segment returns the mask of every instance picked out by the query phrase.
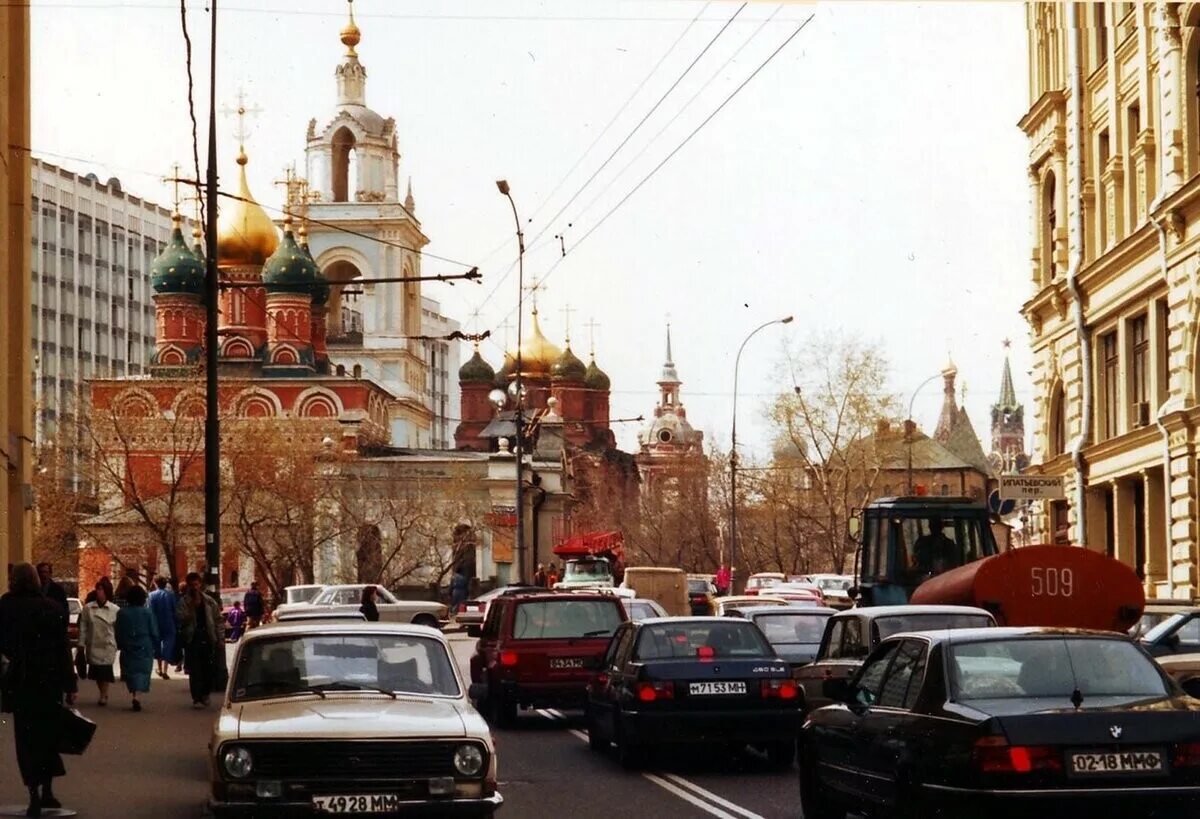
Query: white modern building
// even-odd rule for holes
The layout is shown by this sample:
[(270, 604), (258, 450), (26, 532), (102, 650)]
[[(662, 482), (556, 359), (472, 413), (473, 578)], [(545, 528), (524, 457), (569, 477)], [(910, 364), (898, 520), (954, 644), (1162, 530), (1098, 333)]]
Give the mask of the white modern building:
[(461, 357), (461, 339), (451, 337), (462, 329), (458, 321), (442, 314), (440, 303), (427, 297), (422, 297), (422, 341), (428, 374), (427, 391), (427, 403), (432, 413), (430, 447), (434, 449), (454, 449), (453, 434), (461, 416), (461, 396), (458, 386), (458, 373)]
[(63, 452), (71, 480), (78, 489), (81, 478), (79, 457), (82, 429), (75, 422), (84, 380), (93, 377), (116, 377), (142, 374), (155, 348), (155, 317), (149, 265), (168, 241), (172, 227), (169, 210), (123, 192), (118, 178), (102, 182), (93, 174), (82, 176), (34, 157), (32, 161), (32, 338), (37, 445), (52, 440)]

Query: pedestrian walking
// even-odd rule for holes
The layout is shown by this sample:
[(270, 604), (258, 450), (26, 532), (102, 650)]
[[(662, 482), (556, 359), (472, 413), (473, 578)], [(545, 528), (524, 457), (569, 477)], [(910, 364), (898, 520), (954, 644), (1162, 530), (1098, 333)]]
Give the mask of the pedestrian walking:
[(170, 587), (166, 579), (160, 576), (155, 579), (156, 590), (149, 594), (149, 608), (154, 617), (158, 635), (158, 640), (155, 647), (155, 655), (158, 675), (165, 680), (170, 678), (168, 671), (169, 666), (175, 663), (177, 652), (177, 625), (176, 608), (178, 601), (177, 595)]
[(138, 695), (149, 692), (151, 676), (159, 642), (157, 623), (154, 613), (146, 607), (147, 595), (140, 586), (133, 586), (128, 592), (126, 606), (119, 611), (116, 620), (116, 637), (120, 655), (121, 676), (131, 696), (131, 709), (137, 713), (142, 710)]
[(714, 584), (716, 587), (718, 596), (724, 596), (729, 594), (731, 579), (731, 572), (728, 566), (721, 565), (716, 574), (714, 580)]
[(7, 659), (8, 666), (0, 681), (0, 707), (13, 715), (13, 729), (19, 771), (29, 794), (28, 816), (39, 817), (42, 810), (62, 807), (53, 792), (53, 778), (65, 775), (65, 769), (57, 749), (59, 720), (64, 701), (73, 704), (76, 696), (76, 684), (66, 632), (60, 625), (57, 604), (44, 596), (35, 568), (26, 562), (11, 568), (8, 593), (0, 597), (0, 655)]
[(546, 585), (549, 588), (553, 588), (555, 584), (559, 581), (559, 574), (555, 565), (552, 561), (547, 572)]
[(83, 607), (79, 622), (79, 641), (84, 650), (88, 666), (87, 677), (98, 685), (98, 706), (107, 706), (109, 685), (115, 681), (113, 668), (117, 651), (115, 628), (118, 607), (109, 599), (107, 586), (101, 581), (96, 584), (94, 599)]
[(540, 587), (546, 587), (548, 576), (544, 564), (539, 563), (535, 572), (533, 579), (533, 585)]
[(47, 599), (59, 606), (62, 616), (65, 630), (69, 621), (69, 607), (65, 590), (60, 584), (53, 580), (53, 572), (51, 564), (42, 561), (36, 566), (42, 593)]
[(247, 629), (255, 629), (261, 624), (264, 613), (264, 602), (257, 581), (253, 581), (245, 595), (243, 607), (245, 612)]
[(379, 612), (375, 601), (377, 592), (375, 586), (368, 585), (363, 588), (361, 596), (361, 602), (359, 611), (364, 615), (367, 621), (376, 622), (380, 620)]
[[(176, 614), (176, 638), (172, 662), (174, 663), (176, 673), (184, 673), (184, 644), (179, 632), (178, 614)], [(187, 593), (187, 583), (185, 579), (175, 585), (177, 612), (179, 602), (183, 600)]]
[(115, 593), (111, 595), (111, 599), (120, 607), (126, 606), (127, 602), (129, 590), (134, 587), (140, 585), (137, 572), (135, 569), (126, 568), (121, 579), (117, 585)]
[(189, 677), (189, 686), (194, 708), (208, 707), (215, 680), (216, 663), (215, 655), (218, 650), (223, 651), (223, 629), (220, 623), (220, 611), (215, 602), (202, 591), (200, 573), (190, 572), (186, 579), (186, 593), (179, 601), (177, 611), (180, 638), (184, 649), (184, 664)]
[(467, 599), (468, 582), (462, 567), (458, 566), (455, 570), (450, 582), (451, 608), (451, 612), (457, 612), (459, 608)]
[(245, 612), (240, 601), (235, 601), (233, 608), (229, 613), (227, 617), (229, 628), (229, 640), (232, 642), (237, 642), (244, 632), (247, 620)]
[[(104, 586), (107, 594), (107, 600), (114, 601), (114, 589), (111, 580), (108, 576), (103, 576), (97, 583)], [(87, 595), (84, 601), (85, 604), (92, 602), (96, 599), (96, 593), (94, 587)]]

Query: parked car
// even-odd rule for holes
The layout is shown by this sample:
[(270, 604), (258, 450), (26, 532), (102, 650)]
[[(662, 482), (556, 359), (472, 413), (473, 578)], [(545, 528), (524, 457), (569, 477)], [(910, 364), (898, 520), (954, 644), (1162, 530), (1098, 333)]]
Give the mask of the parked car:
[(1200, 793), (1200, 702), (1184, 695), (1144, 652), (1123, 635), (1097, 631), (1037, 628), (988, 628), (906, 633), (883, 640), (852, 680), (838, 679), (825, 683), (832, 704), (809, 713), (800, 738), (800, 787), (803, 815), (809, 819), (842, 819), (847, 811), (928, 816), (1001, 817), (1039, 815), (1064, 807), (1088, 815), (1124, 816), (1183, 815), (1191, 812)]
[(361, 611), (346, 611), (319, 609), (312, 609), (308, 610), (295, 610), (289, 611), (275, 618), (274, 622), (284, 623), (311, 622), (344, 622), (349, 621), (366, 622), (366, 617)]
[(79, 634), (79, 620), (82, 609), (82, 603), (80, 599), (76, 597), (67, 597), (68, 609), (68, 636), (70, 644), (74, 646), (78, 644)]
[(1142, 635), (1139, 642), (1151, 655), (1160, 656), (1171, 654), (1200, 653), (1200, 607), (1185, 607), (1168, 616)]
[(786, 582), (785, 575), (777, 572), (762, 572), (753, 574), (748, 578), (745, 587), (744, 594), (748, 596), (753, 596), (757, 595), (764, 589)]
[(504, 802), (497, 790), (496, 750), (487, 724), (468, 704), (466, 691), (445, 638), (435, 629), (392, 623), (323, 623), (275, 623), (249, 632), (237, 648), (223, 707), (214, 725), (210, 746), (210, 808), (214, 816), (287, 817), (317, 813), (378, 813), (489, 817)]
[(1192, 653), (1190, 654), (1173, 654), (1160, 656), (1155, 658), (1160, 667), (1187, 693), (1191, 696), (1200, 699), (1200, 653)]
[(823, 607), (799, 608), (791, 605), (782, 607), (769, 606), (755, 607), (745, 610), (744, 616), (760, 629), (777, 654), (788, 663), (793, 672), (816, 658), (828, 619), (836, 613), (835, 609)]
[(744, 616), (743, 611), (754, 607), (765, 606), (787, 606), (789, 602), (779, 597), (769, 596), (727, 596), (718, 599), (715, 612), (716, 616)]
[(788, 668), (753, 623), (725, 617), (651, 619), (622, 625), (612, 639), (601, 666), (588, 686), (587, 715), (589, 746), (600, 751), (615, 743), (622, 766), (639, 767), (655, 747), (696, 743), (719, 743), (724, 746), (752, 745), (764, 748), (773, 763), (782, 767), (792, 763), (799, 720), (797, 688)]
[(670, 616), (660, 604), (652, 600), (640, 598), (623, 598), (622, 602), (630, 620), (637, 621), (653, 618)]
[(670, 615), (681, 616), (691, 613), (691, 604), (689, 598), (689, 583), (684, 570), (675, 568), (635, 566), (626, 568), (621, 588), (634, 591), (639, 598), (656, 600)]
[(987, 627), (997, 625), (994, 617), (984, 609), (960, 606), (900, 605), (855, 608), (835, 614), (829, 618), (814, 662), (797, 670), (796, 677), (801, 686), (801, 696), (805, 710), (815, 709), (830, 702), (824, 691), (824, 683), (831, 679), (845, 680), (854, 676), (872, 650), (884, 639), (899, 632), (926, 630)]
[[(438, 602), (414, 600), (400, 600), (384, 587), (376, 585), (376, 603), (382, 622), (406, 622), (433, 627), (439, 627), (448, 620), (448, 607)], [(348, 584), (344, 585), (327, 585), (308, 603), (282, 605), (275, 610), (275, 617), (294, 611), (299, 607), (325, 607), (331, 610), (357, 611), (361, 604), (362, 591), (367, 584)]]
[(687, 575), (687, 588), (691, 614), (695, 616), (706, 616), (713, 615), (715, 611), (715, 602), (717, 598), (717, 592), (715, 584), (710, 576)]
[(475, 652), (470, 659), (472, 700), (494, 725), (505, 728), (515, 720), (519, 707), (581, 707), (585, 702), (587, 685), (616, 628), (628, 619), (620, 596), (601, 592), (559, 592), (539, 590), (508, 592), (492, 599)]
[(782, 583), (770, 587), (768, 592), (770, 596), (784, 599), (791, 603), (804, 603), (822, 607), (826, 605), (822, 592), (815, 585), (806, 583)]
[(324, 585), (318, 584), (305, 584), (303, 585), (294, 585), (285, 587), (284, 592), (284, 604), (289, 604), (306, 603), (311, 602), (324, 587)]
[(454, 614), (455, 621), (460, 627), (465, 627), (469, 636), (478, 637), (490, 601), (501, 594), (513, 590), (537, 590), (541, 587), (521, 584), (516, 584), (497, 588), (484, 593), (475, 598), (465, 601)]

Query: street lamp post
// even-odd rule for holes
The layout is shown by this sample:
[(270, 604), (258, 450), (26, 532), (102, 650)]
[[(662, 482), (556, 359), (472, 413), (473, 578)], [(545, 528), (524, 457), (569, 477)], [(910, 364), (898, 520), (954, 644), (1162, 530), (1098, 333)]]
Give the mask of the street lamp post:
[(523, 278), (523, 260), (525, 249), (523, 232), (516, 207), (506, 180), (497, 180), (496, 185), (500, 193), (507, 198), (512, 209), (518, 242), (518, 292), (517, 349), (515, 360), (514, 396), (516, 412), (515, 419), (515, 435), (516, 491), (515, 497), (516, 517), (516, 532), (517, 582), (526, 582), (526, 559), (525, 561), (523, 490), (523, 419), (524, 397), (522, 381), (522, 369), (523, 295), (524, 291)]
[(751, 338), (766, 327), (776, 324), (787, 324), (793, 321), (793, 316), (788, 316), (766, 322), (752, 330), (742, 342), (735, 360), (733, 396), (733, 411), (731, 433), (730, 469), (731, 491), (730, 538), (729, 560), (731, 593), (735, 584), (736, 574), (737, 518), (737, 427), (736, 429), (738, 383), (741, 355)]
[(905, 440), (907, 449), (906, 494), (911, 496), (914, 490), (913, 483), (913, 436), (914, 424), (912, 420), (912, 416), (915, 399), (922, 388), (943, 375), (938, 373), (923, 381), (913, 392), (908, 408), (907, 418), (905, 422)]

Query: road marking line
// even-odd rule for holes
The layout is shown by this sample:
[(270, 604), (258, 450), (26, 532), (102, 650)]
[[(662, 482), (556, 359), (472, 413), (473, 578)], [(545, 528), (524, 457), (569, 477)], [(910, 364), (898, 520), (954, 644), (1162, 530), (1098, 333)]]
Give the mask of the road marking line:
[(642, 773), (644, 778), (682, 799), (696, 806), (710, 814), (725, 819), (740, 819), (737, 815), (726, 812), (704, 801), (700, 798), (654, 774), (648, 773)]
[(764, 819), (764, 817), (725, 799), (714, 793), (676, 774), (666, 773), (665, 778), (702, 796), (723, 807), (735, 812), (746, 819)]
[(558, 718), (563, 719), (567, 719), (566, 715), (560, 711), (556, 709), (546, 709), (547, 712), (553, 715)]
[(590, 742), (589, 735), (583, 731), (576, 729), (568, 729), (570, 733), (574, 735), (580, 739), (585, 742)]
[(555, 713), (548, 709), (534, 709), (536, 713), (544, 717), (553, 721), (563, 719), (562, 715), (555, 715)]

